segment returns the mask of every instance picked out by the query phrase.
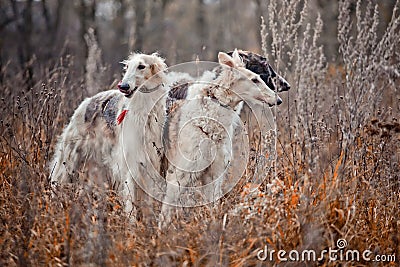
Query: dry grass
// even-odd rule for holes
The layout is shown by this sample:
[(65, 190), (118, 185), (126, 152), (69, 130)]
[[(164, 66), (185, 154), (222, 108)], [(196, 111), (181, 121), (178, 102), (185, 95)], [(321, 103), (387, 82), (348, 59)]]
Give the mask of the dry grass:
[[(16, 74), (6, 68), (2, 70), (5, 78), (2, 87), (0, 178), (0, 265), (65, 266), (69, 265), (100, 266), (144, 266), (148, 265), (181, 266), (252, 266), (262, 264), (256, 257), (257, 251), (267, 245), (269, 249), (297, 250), (312, 249), (318, 252), (324, 249), (336, 247), (336, 241), (340, 238), (348, 240), (348, 249), (371, 250), (374, 254), (396, 254), (397, 261), (389, 264), (396, 267), (400, 254), (400, 110), (399, 80), (400, 60), (398, 45), (400, 38), (400, 4), (398, 0), (391, 22), (382, 36), (377, 34), (378, 13), (373, 5), (356, 5), (356, 17), (352, 20), (349, 11), (349, 1), (341, 1), (339, 7), (338, 38), (340, 45), (336, 64), (328, 64), (318, 41), (322, 26), (322, 20), (309, 21), (307, 4), (300, 13), (292, 0), (281, 4), (271, 1), (269, 27), (265, 27), (272, 39), (269, 57), (291, 82), (292, 91), (283, 96), (285, 104), (275, 110), (278, 120), (277, 160), (270, 172), (259, 174), (266, 177), (266, 183), (253, 193), (243, 181), (215, 207), (209, 206), (185, 210), (180, 219), (173, 222), (174, 227), (162, 232), (158, 230), (156, 221), (159, 205), (148, 207), (147, 218), (132, 223), (122, 211), (121, 204), (115, 192), (68, 190), (54, 199), (50, 197), (47, 166), (56, 137), (86, 92), (83, 85), (85, 78), (71, 71), (71, 58), (64, 58), (56, 65), (34, 78), (39, 81), (32, 89), (24, 83), (24, 73)], [(370, 265), (366, 262), (331, 262), (326, 258), (318, 262), (308, 262), (308, 266)]]

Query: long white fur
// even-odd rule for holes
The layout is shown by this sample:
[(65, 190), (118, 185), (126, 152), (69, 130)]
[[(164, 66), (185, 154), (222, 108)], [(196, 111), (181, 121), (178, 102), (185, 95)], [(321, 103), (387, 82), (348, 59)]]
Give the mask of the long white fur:
[[(161, 170), (160, 151), (162, 148), (162, 140), (161, 138), (165, 115), (165, 109), (166, 87), (160, 84), (156, 90), (149, 92), (136, 91), (134, 95), (127, 103), (126, 108), (128, 112), (126, 116), (118, 130), (119, 141), (114, 153), (114, 163), (113, 170), (114, 176), (121, 177), (124, 179), (124, 187), (123, 196), (125, 199), (125, 211), (130, 212), (133, 207), (132, 205), (138, 197), (138, 187), (151, 186), (154, 184), (152, 179), (158, 177)], [(146, 188), (141, 189), (146, 190)]]
[(64, 129), (56, 145), (55, 152), (50, 165), (50, 178), (51, 184), (55, 187), (58, 185), (73, 182), (81, 176), (78, 171), (86, 172), (91, 177), (88, 182), (94, 182), (98, 185), (104, 185), (106, 176), (111, 177), (110, 169), (105, 161), (104, 155), (109, 154), (116, 142), (114, 135), (110, 129), (107, 129), (107, 123), (99, 117), (92, 117), (89, 122), (85, 118), (89, 107), (93, 102), (99, 110), (93, 112), (101, 113), (103, 108), (100, 104), (107, 99), (116, 98), (120, 103), (123, 97), (118, 90), (112, 90), (99, 93), (93, 97), (84, 100), (75, 111), (68, 124)]

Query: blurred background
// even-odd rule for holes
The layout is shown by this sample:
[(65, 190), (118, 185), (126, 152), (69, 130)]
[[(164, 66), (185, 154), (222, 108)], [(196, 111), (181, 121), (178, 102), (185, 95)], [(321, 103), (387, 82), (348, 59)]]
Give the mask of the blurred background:
[[(115, 73), (121, 73), (121, 68), (118, 63), (132, 51), (141, 51), (147, 53), (158, 51), (167, 61), (168, 65), (194, 60), (216, 60), (217, 52), (238, 48), (261, 53), (261, 16), (265, 17), (266, 25), (269, 21), (268, 0), (111, 0), (0, 0), (0, 68), (7, 68), (12, 73), (24, 69), (27, 79), (34, 79), (37, 65), (51, 66), (62, 57), (68, 55), (73, 56), (74, 66), (79, 74), (87, 71), (87, 60), (90, 54), (95, 58), (97, 67), (102, 70), (108, 69), (105, 79), (109, 82)], [(306, 17), (312, 22), (320, 11), (324, 27), (320, 37), (328, 61), (336, 61), (338, 48), (337, 31), (338, 1), (318, 0), (309, 0), (308, 5), (313, 12)], [(383, 32), (390, 20), (395, 0), (377, 1), (381, 20), (380, 26)], [(267, 48), (272, 41), (270, 36), (266, 36)], [(356, 5), (352, 4), (351, 10), (354, 17)], [(5, 78), (6, 72), (2, 71), (1, 82)]]
[[(0, 0), (0, 266), (231, 266), (260, 266), (255, 250), (268, 244), (268, 248), (285, 251), (311, 249), (318, 251), (336, 247), (339, 238), (349, 241), (349, 248), (360, 251), (368, 249), (378, 254), (400, 255), (400, 215), (399, 211), (400, 195), (400, 0), (145, 0)], [(174, 222), (176, 228), (166, 232), (159, 232), (156, 219), (149, 225), (140, 221), (135, 222), (123, 211), (120, 200), (112, 190), (105, 195), (78, 194), (73, 187), (54, 199), (49, 184), (49, 166), (58, 137), (83, 99), (100, 91), (115, 87), (123, 72), (120, 62), (135, 50), (150, 53), (157, 50), (169, 65), (195, 60), (216, 60), (218, 50), (229, 51), (235, 48), (250, 50), (265, 55), (275, 70), (291, 83), (291, 91), (279, 93), (284, 104), (271, 110), (276, 117), (277, 135), (266, 135), (277, 150), (271, 169), (266, 154), (255, 152), (248, 163), (248, 171), (230, 194), (217, 206), (202, 208), (189, 217)], [(258, 190), (250, 190), (253, 173), (266, 181)], [(334, 262), (326, 258), (316, 264), (323, 266), (349, 266), (349, 262)], [(159, 207), (151, 207), (148, 212), (158, 216)], [(73, 170), (87, 180), (89, 175), (79, 170)]]

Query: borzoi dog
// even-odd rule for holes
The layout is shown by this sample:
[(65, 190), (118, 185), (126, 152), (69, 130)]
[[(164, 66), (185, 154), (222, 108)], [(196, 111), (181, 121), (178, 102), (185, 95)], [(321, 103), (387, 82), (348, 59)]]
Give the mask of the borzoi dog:
[(164, 71), (166, 68), (165, 61), (156, 54), (149, 55), (143, 54), (134, 54), (124, 61), (126, 72), (123, 79), (119, 84), (119, 88), (123, 95), (117, 90), (112, 90), (99, 93), (92, 97), (85, 99), (75, 111), (68, 125), (64, 130), (59, 139), (55, 149), (55, 153), (50, 168), (50, 180), (53, 187), (59, 184), (63, 184), (79, 180), (79, 176), (76, 171), (82, 169), (88, 174), (90, 182), (97, 180), (97, 185), (102, 185), (107, 181), (100, 178), (112, 178), (107, 185), (111, 185), (113, 189), (121, 190), (121, 176), (116, 176), (114, 153), (116, 154), (116, 147), (119, 141), (119, 127), (116, 127), (119, 119), (117, 116), (124, 107), (125, 99), (122, 95), (130, 96), (137, 88), (151, 77), (154, 77), (146, 85), (150, 88), (156, 87), (163, 82), (162, 77), (158, 77), (157, 73)]
[[(245, 123), (247, 134), (246, 139), (249, 142), (251, 158), (256, 159), (254, 165), (248, 166), (248, 177), (253, 177), (259, 168), (264, 168), (266, 163), (265, 155), (270, 153), (268, 146), (269, 141), (266, 135), (272, 127), (269, 124), (268, 118), (265, 117), (265, 112), (264, 108), (258, 105), (251, 108), (245, 102), (240, 114), (241, 121)], [(239, 50), (239, 54), (245, 64), (246, 68), (256, 73), (260, 74), (261, 79), (266, 83), (268, 87), (277, 92), (281, 92), (288, 91), (291, 86), (286, 80), (273, 69), (266, 58), (257, 54), (247, 51)], [(234, 52), (228, 52), (229, 56)]]
[[(218, 56), (219, 62), (223, 67), (218, 71), (220, 72), (211, 84), (193, 84), (188, 87), (186, 100), (179, 103), (169, 115), (167, 120), (164, 138), (166, 139), (165, 152), (170, 164), (166, 175), (167, 187), (160, 217), (160, 225), (164, 226), (171, 221), (171, 205), (178, 206), (192, 206), (199, 202), (199, 198), (203, 198), (201, 202), (206, 203), (219, 199), (221, 195), (221, 185), (232, 155), (232, 138), (235, 128), (239, 123), (239, 114), (243, 101), (265, 103), (272, 106), (283, 102), (265, 83), (260, 76), (246, 69), (236, 49), (231, 56), (221, 51)], [(195, 197), (192, 196), (198, 193), (198, 189), (192, 190), (188, 186), (193, 180), (201, 182), (205, 190)]]
[(89, 183), (94, 182), (98, 185), (103, 185), (107, 178), (111, 177), (110, 169), (104, 161), (104, 156), (110, 153), (116, 142), (115, 129), (118, 106), (124, 98), (122, 94), (117, 90), (111, 90), (102, 92), (90, 98), (84, 100), (75, 111), (69, 123), (61, 135), (56, 145), (55, 152), (50, 168), (50, 177), (52, 186), (56, 186), (60, 184), (75, 182), (80, 179), (78, 171), (82, 171), (87, 173), (86, 177), (90, 177)]

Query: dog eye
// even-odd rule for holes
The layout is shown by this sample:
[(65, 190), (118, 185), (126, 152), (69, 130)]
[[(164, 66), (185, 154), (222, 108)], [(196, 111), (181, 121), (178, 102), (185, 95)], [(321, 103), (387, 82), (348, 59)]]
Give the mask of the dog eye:
[(255, 83), (259, 83), (260, 81), (256, 78), (252, 78), (251, 81)]
[(139, 66), (138, 64), (138, 69), (141, 70), (145, 68), (146, 66), (141, 64)]

